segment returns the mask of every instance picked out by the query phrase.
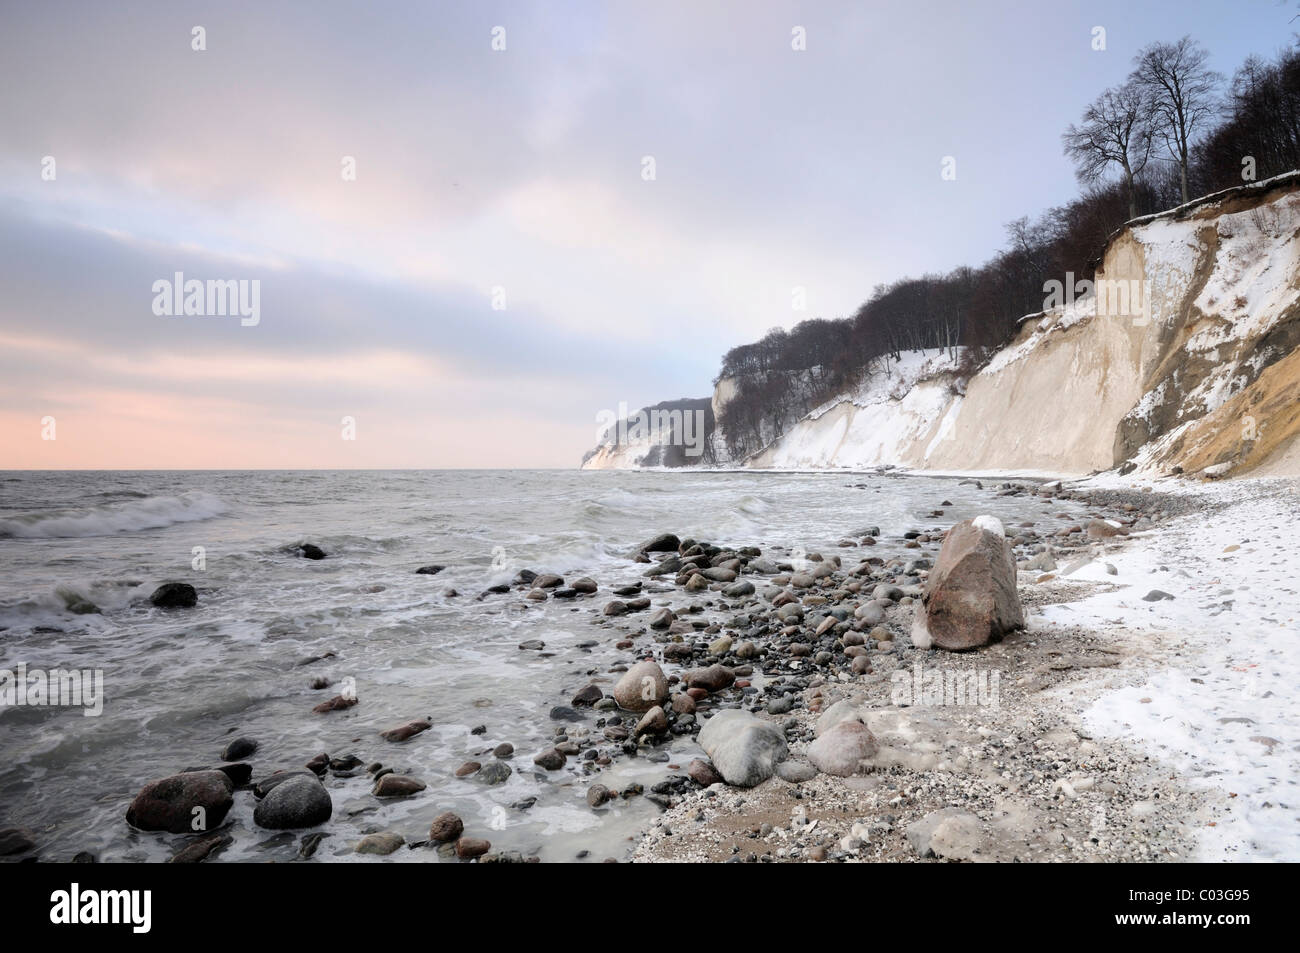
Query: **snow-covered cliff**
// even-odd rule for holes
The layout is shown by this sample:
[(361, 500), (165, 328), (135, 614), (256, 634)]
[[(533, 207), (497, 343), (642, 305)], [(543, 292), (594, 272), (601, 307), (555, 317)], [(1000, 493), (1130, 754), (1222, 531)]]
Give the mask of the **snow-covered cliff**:
[(867, 378), (858, 390), (818, 407), (744, 462), (749, 466), (775, 468), (872, 467), (886, 465), (939, 471), (1031, 471), (1067, 475), (1117, 468), (1222, 476), (1248, 473), (1300, 474), (1300, 173), (1290, 173), (1130, 223), (1110, 240), (1091, 284), (1040, 315), (1025, 318), (1016, 337), (969, 379), (958, 377), (956, 355), (936, 351), (914, 352)]

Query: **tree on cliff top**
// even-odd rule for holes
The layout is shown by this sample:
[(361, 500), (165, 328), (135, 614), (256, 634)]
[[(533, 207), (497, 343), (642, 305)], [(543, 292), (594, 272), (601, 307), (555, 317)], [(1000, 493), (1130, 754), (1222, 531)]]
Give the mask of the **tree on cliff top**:
[(1082, 184), (1093, 184), (1100, 180), (1110, 166), (1117, 165), (1121, 168), (1130, 219), (1138, 217), (1135, 179), (1142, 174), (1151, 156), (1154, 140), (1151, 124), (1153, 117), (1153, 105), (1141, 86), (1131, 81), (1105, 91), (1085, 111), (1080, 126), (1070, 125), (1062, 137), (1066, 154), (1076, 164), (1076, 175)]
[(1135, 58), (1135, 68), (1129, 80), (1151, 101), (1154, 134), (1163, 142), (1171, 158), (1179, 167), (1181, 197), (1184, 204), (1190, 201), (1188, 170), (1192, 146), (1206, 125), (1215, 118), (1219, 109), (1217, 91), (1223, 76), (1207, 67), (1208, 52), (1187, 35), (1173, 43), (1154, 43), (1142, 49)]

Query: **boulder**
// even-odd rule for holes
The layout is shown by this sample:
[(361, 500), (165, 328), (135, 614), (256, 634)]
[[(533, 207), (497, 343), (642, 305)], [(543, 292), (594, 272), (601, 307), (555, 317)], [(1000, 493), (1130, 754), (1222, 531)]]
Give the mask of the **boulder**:
[(299, 546), (298, 551), (302, 557), (313, 560), (320, 560), (326, 558), (326, 553), (319, 547), (313, 544), (307, 543)]
[(955, 525), (947, 534), (934, 567), (929, 576), (913, 622), (912, 641), (919, 648), (936, 647), (954, 651), (973, 649), (1000, 639), (1009, 632), (1024, 627), (1023, 612), (1016, 587), (1016, 565), (1001, 522), (987, 515)]
[(603, 698), (603, 693), (600, 687), (594, 684), (590, 684), (577, 692), (571, 700), (571, 705), (576, 706), (593, 706)]
[(562, 752), (553, 747), (543, 751), (534, 757), (533, 763), (549, 771), (554, 771), (563, 768), (566, 762), (566, 757)]
[(489, 786), (503, 783), (512, 775), (512, 769), (503, 761), (497, 760), (490, 762), (478, 771), (478, 779)]
[(1086, 532), (1089, 537), (1095, 539), (1106, 539), (1121, 535), (1128, 535), (1127, 528), (1106, 520), (1095, 518), (1087, 523)]
[(13, 856), (33, 850), (37, 846), (30, 832), (19, 828), (0, 829), (0, 857), (7, 856)]
[(683, 682), (690, 688), (700, 688), (710, 693), (718, 692), (732, 685), (735, 680), (735, 674), (731, 668), (717, 664), (703, 668), (690, 670), (683, 675)]
[(376, 797), (385, 798), (408, 797), (426, 789), (427, 785), (419, 779), (407, 776), (390, 773), (382, 776), (375, 785), (373, 792)]
[(708, 787), (714, 784), (723, 782), (723, 778), (709, 762), (699, 759), (693, 759), (688, 766), (687, 774), (693, 781), (702, 787)]
[(404, 741), (430, 728), (432, 723), (428, 720), (417, 720), (381, 732), (380, 737), (387, 741), (394, 742)]
[(642, 661), (629, 668), (615, 685), (613, 693), (614, 698), (619, 707), (631, 712), (645, 712), (656, 706), (662, 706), (668, 698), (668, 684), (667, 679), (659, 665), (652, 661)]
[(665, 711), (661, 706), (657, 705), (645, 713), (636, 726), (634, 733), (637, 736), (648, 734), (656, 735), (664, 733), (669, 729)]
[(431, 841), (441, 844), (453, 842), (460, 838), (464, 830), (463, 821), (453, 812), (448, 811), (437, 816), (431, 824), (429, 836)]
[(243, 761), (257, 751), (259, 745), (256, 740), (244, 737), (240, 737), (228, 743), (221, 753), (221, 760), (227, 762), (234, 762)]
[(698, 742), (710, 758), (716, 770), (728, 784), (743, 787), (752, 787), (768, 779), (774, 773), (775, 765), (788, 757), (788, 750), (783, 731), (776, 724), (761, 720), (749, 712), (737, 709), (727, 709), (719, 712), (706, 722), (698, 737)]
[(464, 860), (480, 857), (488, 852), (491, 848), (490, 842), (482, 839), (462, 837), (456, 842), (455, 849), (457, 857)]
[(260, 827), (277, 830), (311, 827), (326, 822), (332, 815), (332, 801), (328, 792), (314, 776), (295, 774), (273, 787), (257, 805), (254, 811), (254, 822)]
[(642, 553), (663, 552), (677, 552), (680, 546), (680, 540), (676, 535), (669, 533), (664, 533), (651, 538), (638, 547), (638, 552)]
[(136, 795), (126, 813), (128, 823), (140, 830), (176, 833), (192, 833), (213, 830), (221, 824), (233, 804), (233, 784), (225, 773), (213, 769), (185, 773), (150, 782)]
[(150, 601), (154, 606), (162, 608), (187, 608), (194, 607), (197, 602), (197, 593), (193, 586), (185, 583), (169, 582), (158, 587), (150, 596)]
[(855, 774), (859, 769), (861, 762), (874, 756), (878, 749), (876, 740), (865, 724), (855, 718), (847, 718), (836, 723), (817, 737), (808, 748), (807, 755), (810, 762), (821, 772), (840, 777), (845, 777)]
[(355, 849), (358, 854), (374, 854), (384, 856), (391, 854), (403, 846), (405, 842), (401, 835), (392, 831), (381, 831), (364, 836), (357, 844)]

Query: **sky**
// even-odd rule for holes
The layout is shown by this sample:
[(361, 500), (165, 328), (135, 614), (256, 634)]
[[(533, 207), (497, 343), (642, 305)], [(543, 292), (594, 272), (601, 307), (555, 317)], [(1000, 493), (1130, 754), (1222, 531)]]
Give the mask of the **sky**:
[[(4, 2), (0, 4), (0, 469), (575, 467), (595, 442), (603, 412), (710, 393), (722, 353), (779, 325), (851, 315), (879, 282), (986, 261), (1002, 243), (1005, 223), (1070, 200), (1078, 190), (1059, 135), (1104, 88), (1124, 79), (1140, 46), (1189, 34), (1209, 47), (1212, 66), (1229, 75), (1248, 54), (1272, 55), (1292, 38), (1296, 3), (1279, 0), (1026, 2), (530, 2)], [(244, 312), (167, 314), (177, 273), (203, 290), (191, 311), (222, 312), (206, 281), (244, 282)]]

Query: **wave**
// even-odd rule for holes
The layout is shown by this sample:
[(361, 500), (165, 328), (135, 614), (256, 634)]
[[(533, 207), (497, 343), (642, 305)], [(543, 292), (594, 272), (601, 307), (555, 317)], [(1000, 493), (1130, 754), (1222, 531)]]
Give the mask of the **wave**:
[(205, 492), (193, 491), (174, 496), (156, 496), (123, 502), (107, 503), (84, 507), (30, 512), (0, 519), (0, 538), (78, 538), (104, 536), (162, 528), (178, 523), (204, 520), (228, 513), (228, 506), (217, 497)]

